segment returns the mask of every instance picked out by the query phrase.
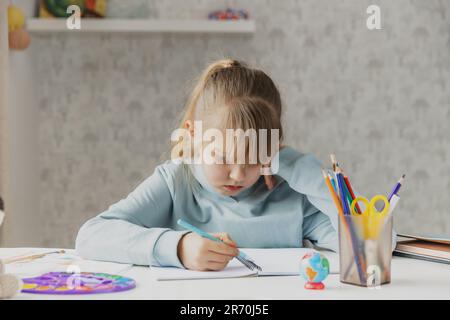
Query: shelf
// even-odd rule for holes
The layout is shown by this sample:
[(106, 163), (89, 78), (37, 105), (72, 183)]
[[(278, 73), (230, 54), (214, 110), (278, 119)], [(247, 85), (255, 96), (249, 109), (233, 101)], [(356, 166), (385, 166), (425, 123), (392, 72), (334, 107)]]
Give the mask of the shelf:
[(252, 20), (216, 21), (218, 20), (183, 20), (137, 19), (82, 19), (81, 24), (81, 30), (72, 30), (67, 28), (66, 23), (66, 19), (39, 19), (36, 18), (27, 20), (27, 30), (32, 33), (57, 33), (62, 32), (85, 33), (101, 33), (105, 32), (110, 33), (220, 33), (243, 34), (255, 32), (255, 22)]

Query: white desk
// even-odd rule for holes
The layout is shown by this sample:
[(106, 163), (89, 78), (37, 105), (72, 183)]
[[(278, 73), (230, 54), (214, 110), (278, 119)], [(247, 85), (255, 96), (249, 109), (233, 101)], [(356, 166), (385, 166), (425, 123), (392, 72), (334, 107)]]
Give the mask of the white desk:
[[(324, 281), (326, 289), (322, 291), (312, 291), (303, 289), (304, 282), (302, 278), (296, 276), (282, 277), (258, 277), (225, 279), (203, 280), (157, 281), (153, 278), (150, 268), (135, 266), (119, 274), (135, 279), (137, 284), (136, 288), (129, 291), (109, 294), (68, 296), (58, 295), (40, 295), (20, 293), (15, 299), (195, 299), (238, 299), (297, 299), (301, 300), (312, 299), (450, 299), (450, 265), (429, 262), (398, 257), (393, 257), (391, 284), (384, 285), (379, 289), (370, 289), (344, 284), (339, 281), (339, 275), (331, 275)], [(1, 248), (0, 257), (14, 255), (17, 250), (10, 248)], [(47, 248), (42, 251), (53, 250)]]

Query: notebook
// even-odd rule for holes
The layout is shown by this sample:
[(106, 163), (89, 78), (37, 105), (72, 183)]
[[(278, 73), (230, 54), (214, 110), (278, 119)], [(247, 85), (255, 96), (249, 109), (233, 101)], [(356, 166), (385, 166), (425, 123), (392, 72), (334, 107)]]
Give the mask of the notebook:
[[(178, 280), (201, 279), (235, 278), (239, 277), (260, 276), (284, 276), (299, 275), (299, 267), (301, 259), (307, 252), (316, 251), (308, 248), (291, 248), (269, 249), (258, 249), (242, 248), (241, 250), (251, 257), (253, 261), (261, 267), (263, 271), (254, 270), (250, 270), (236, 259), (231, 260), (225, 269), (218, 271), (196, 271), (173, 267), (159, 267), (151, 266), (153, 276), (158, 280)], [(319, 251), (326, 256), (330, 264), (330, 273), (339, 273), (339, 255), (330, 251)]]
[(410, 239), (397, 242), (397, 245), (394, 254), (400, 256), (425, 260), (450, 264), (450, 242), (448, 238), (442, 237), (431, 237), (419, 236), (401, 235), (402, 237), (406, 237)]
[(402, 234), (398, 234), (399, 237), (402, 237), (415, 239), (427, 241), (432, 242), (441, 243), (450, 245), (450, 238), (447, 236), (440, 236), (420, 235)]

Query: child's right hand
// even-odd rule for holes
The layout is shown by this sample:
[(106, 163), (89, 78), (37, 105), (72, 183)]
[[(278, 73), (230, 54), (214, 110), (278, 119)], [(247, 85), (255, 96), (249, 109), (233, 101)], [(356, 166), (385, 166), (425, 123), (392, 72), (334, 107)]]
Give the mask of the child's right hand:
[(217, 242), (203, 237), (195, 233), (192, 232), (184, 235), (179, 241), (177, 251), (179, 259), (185, 268), (193, 270), (204, 271), (212, 270), (216, 271), (224, 269), (230, 260), (231, 260), (239, 254), (236, 243), (225, 233), (219, 233), (211, 234), (220, 239), (226, 243)]

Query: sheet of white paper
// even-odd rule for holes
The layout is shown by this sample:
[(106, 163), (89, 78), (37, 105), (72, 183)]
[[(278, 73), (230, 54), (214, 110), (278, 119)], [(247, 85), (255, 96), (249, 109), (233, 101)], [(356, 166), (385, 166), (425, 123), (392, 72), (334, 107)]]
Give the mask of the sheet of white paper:
[[(258, 249), (248, 248), (246, 249), (242, 249), (252, 260), (262, 268), (262, 271), (258, 273), (259, 276), (280, 275), (298, 275), (301, 258), (307, 253), (311, 251), (316, 251), (309, 248), (288, 248), (266, 249)], [(339, 273), (339, 257), (337, 253), (326, 251), (319, 251), (326, 256), (330, 264), (330, 273)]]
[(180, 280), (203, 279), (233, 278), (241, 277), (252, 276), (257, 275), (256, 271), (252, 271), (245, 267), (240, 262), (235, 259), (233, 259), (224, 270), (218, 271), (197, 271), (189, 270), (173, 267), (151, 267), (152, 273), (154, 277), (158, 280)]
[[(257, 264), (264, 270), (262, 272), (252, 271), (245, 267), (238, 260), (233, 259), (224, 270), (218, 271), (195, 271), (171, 267), (151, 267), (154, 277), (158, 280), (177, 280), (200, 279), (225, 278), (229, 278), (251, 276), (268, 276), (275, 275), (279, 276), (298, 275), (299, 271), (300, 260), (306, 253), (314, 250), (307, 248), (292, 248), (270, 249), (262, 249), (242, 248), (241, 250), (247, 254)], [(338, 254), (327, 251), (321, 251), (328, 259), (330, 263), (330, 273), (339, 273), (339, 259)]]

